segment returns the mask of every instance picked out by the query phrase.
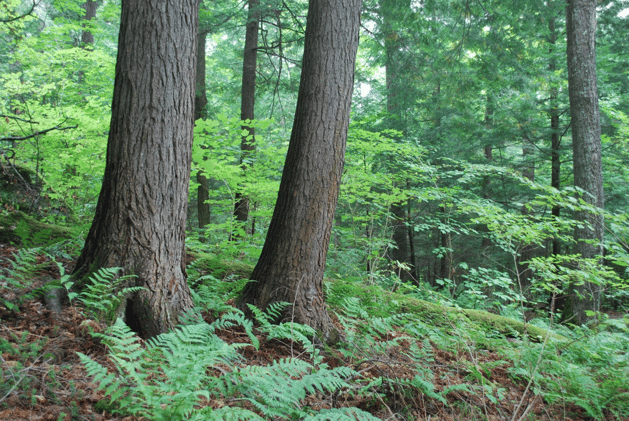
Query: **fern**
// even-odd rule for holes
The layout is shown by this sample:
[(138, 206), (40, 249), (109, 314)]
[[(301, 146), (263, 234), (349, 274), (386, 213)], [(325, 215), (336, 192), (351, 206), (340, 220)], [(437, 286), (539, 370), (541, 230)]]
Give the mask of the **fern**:
[[(191, 292), (194, 304), (199, 307), (211, 312), (215, 315), (219, 314), (219, 313), (232, 310), (232, 307), (226, 304), (224, 296), (217, 291), (216, 284), (221, 281), (210, 275), (206, 275), (197, 279), (195, 282), (191, 283)], [(202, 282), (208, 280), (212, 281), (211, 285)]]
[[(117, 276), (122, 269), (118, 267), (112, 268), (102, 268), (92, 274), (88, 280), (83, 286), (83, 290), (79, 293), (69, 292), (68, 296), (71, 301), (75, 298), (84, 305), (86, 310), (98, 318), (104, 318), (109, 325), (116, 319), (117, 311), (126, 295), (133, 294), (145, 289), (141, 287), (122, 287), (126, 282), (135, 277), (135, 275)], [(69, 291), (74, 283), (67, 277), (62, 276), (61, 284)]]
[(206, 323), (181, 326), (174, 330), (148, 341), (146, 349), (142, 347), (140, 341), (119, 318), (105, 335), (99, 335), (110, 348), (110, 358), (116, 367), (117, 373), (107, 375), (107, 369), (83, 354), (78, 354), (81, 360), (105, 394), (118, 403), (122, 413), (148, 417), (153, 420), (183, 420), (189, 417), (201, 398), (209, 398), (207, 368), (219, 363), (231, 362), (238, 358), (234, 347), (229, 346), (213, 334), (212, 328)]
[[(326, 364), (315, 366), (299, 359), (283, 359), (265, 367), (249, 366), (237, 369), (228, 378), (222, 379), (226, 382), (221, 389), (231, 394), (238, 393), (268, 419), (272, 417), (277, 417), (281, 419), (301, 419), (310, 415), (309, 409), (302, 408), (302, 401), (310, 394), (332, 392), (351, 387), (347, 379), (358, 375), (355, 371), (347, 367), (338, 367), (330, 370)], [(365, 415), (362, 411), (355, 409), (353, 413)]]
[(320, 411), (317, 413), (306, 416), (303, 420), (306, 421), (327, 421), (331, 420), (340, 421), (380, 421), (380, 419), (368, 413), (357, 408), (342, 408), (340, 409), (334, 408)]
[(245, 409), (236, 407), (223, 407), (219, 409), (213, 409), (210, 407), (205, 407), (194, 414), (191, 420), (196, 421), (246, 421), (250, 420), (257, 421), (263, 421), (264, 419), (255, 413)]
[(290, 303), (284, 302), (275, 302), (270, 304), (264, 312), (255, 306), (250, 304), (248, 306), (255, 320), (259, 323), (262, 328), (270, 328), (273, 324), (275, 322), (280, 319), (283, 310), (289, 306), (290, 306)]
[[(4, 286), (14, 291), (20, 291), (25, 290), (31, 287), (36, 273), (50, 264), (50, 262), (37, 263), (37, 256), (41, 249), (39, 248), (22, 248), (13, 254), (14, 260), (7, 259), (10, 267), (6, 268), (0, 268), (0, 280)], [(0, 296), (0, 302), (11, 311), (17, 310), (23, 301), (31, 299), (36, 295), (50, 287), (46, 287), (30, 291), (22, 296), (18, 296), (18, 300), (12, 301), (8, 300)]]

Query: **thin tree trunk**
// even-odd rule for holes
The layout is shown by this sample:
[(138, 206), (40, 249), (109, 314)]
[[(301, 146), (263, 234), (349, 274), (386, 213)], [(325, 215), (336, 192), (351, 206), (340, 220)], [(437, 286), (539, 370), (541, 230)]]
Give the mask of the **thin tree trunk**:
[[(98, 5), (95, 0), (88, 0), (82, 5), (86, 12), (82, 20), (89, 21), (95, 18)], [(92, 33), (89, 29), (83, 29), (81, 39), (82, 44), (81, 47), (90, 49), (93, 48), (94, 41), (94, 37)]]
[[(520, 251), (520, 254), (517, 258), (516, 270), (518, 271), (518, 275), (521, 291), (526, 297), (530, 296), (529, 292), (531, 284), (532, 272), (526, 262), (534, 257), (536, 246), (535, 244), (523, 244)], [(528, 139), (523, 139), (522, 150), (523, 163), (522, 176), (527, 179), (533, 182), (535, 179), (535, 162), (528, 162), (533, 154), (533, 146)], [(530, 215), (530, 211), (524, 203), (521, 208), (521, 214), (525, 216)]]
[[(249, 0), (248, 18), (246, 29), (243, 63), (241, 99), (241, 121), (254, 120), (256, 84), (257, 57), (259, 22), (259, 0)], [(241, 167), (244, 173), (250, 165), (250, 162), (255, 151), (255, 130), (253, 126), (243, 124), (242, 129), (248, 131), (247, 135), (242, 137), (241, 144)], [(245, 223), (247, 222), (250, 208), (249, 197), (237, 191), (235, 199), (234, 216), (236, 221), (242, 223), (246, 231)], [(239, 236), (237, 235), (231, 235), (231, 238)]]
[[(558, 88), (552, 84), (550, 91), (550, 118), (551, 140), (551, 187), (561, 190), (561, 157), (560, 153), (561, 139), (559, 130), (560, 128), (560, 117), (557, 103), (558, 101)], [(553, 54), (557, 38), (555, 23), (555, 18), (551, 17), (549, 21), (549, 29), (550, 35), (549, 42), (550, 46), (549, 51), (550, 55), (549, 72), (552, 76), (557, 69), (556, 59)], [(558, 238), (554, 238), (552, 244), (552, 255), (560, 255), (560, 242)], [(561, 207), (555, 204), (551, 210), (552, 216), (558, 219), (561, 213)]]
[[(585, 202), (602, 210), (604, 205), (602, 178), (601, 133), (597, 86), (595, 41), (596, 29), (596, 0), (568, 0), (566, 11), (567, 35), (567, 56), (573, 151), (574, 182), (576, 187), (583, 189), (586, 193), (579, 196)], [(601, 212), (577, 211), (574, 217), (583, 223), (575, 228), (576, 251), (584, 258), (596, 258), (602, 256), (603, 238), (603, 218)], [(574, 323), (581, 324), (587, 320), (586, 311), (590, 310), (597, 311), (600, 305), (600, 287), (591, 283), (580, 285), (573, 285), (570, 292), (570, 301), (571, 307), (564, 312), (565, 317), (571, 317), (571, 312), (575, 317)]]
[[(206, 48), (207, 30), (198, 33), (197, 44), (197, 62), (196, 73), (194, 113), (195, 121), (206, 117), (206, 107), (208, 102), (207, 98), (205, 76), (206, 78)], [(197, 174), (197, 181), (199, 185), (197, 192), (198, 225), (201, 229), (210, 223), (211, 215), (209, 201), (209, 181), (203, 171), (199, 170)]]

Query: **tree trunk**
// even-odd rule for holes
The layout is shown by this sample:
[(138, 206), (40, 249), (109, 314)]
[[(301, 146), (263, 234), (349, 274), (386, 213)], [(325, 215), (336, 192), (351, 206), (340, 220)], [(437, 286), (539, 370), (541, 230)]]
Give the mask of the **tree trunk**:
[[(94, 0), (87, 0), (82, 6), (85, 10), (85, 14), (82, 18), (86, 21), (90, 21), (96, 17), (97, 6), (97, 2)], [(82, 31), (81, 41), (82, 43), (82, 48), (93, 48), (94, 41), (94, 37), (90, 30), (88, 29)], [(86, 25), (83, 25), (85, 29)]]
[[(383, 17), (383, 31), (386, 54), (385, 72), (387, 93), (387, 112), (389, 116), (388, 128), (405, 131), (407, 125), (403, 122), (401, 99), (397, 96), (404, 89), (402, 85), (403, 81), (399, 80), (400, 76), (400, 53), (399, 36), (394, 26), (403, 17), (399, 14), (410, 11), (410, 3), (406, 0), (380, 0), (380, 11)], [(411, 271), (395, 268), (395, 261), (411, 267), (411, 259), (409, 253), (409, 241), (406, 212), (407, 202), (399, 202), (391, 205), (390, 210), (393, 217), (393, 234), (392, 239), (396, 247), (388, 253), (394, 268), (402, 280), (407, 281), (412, 279)], [(398, 171), (393, 162), (389, 170), (393, 172)]]
[[(392, 262), (398, 262), (410, 266), (409, 245), (409, 239), (407, 227), (407, 217), (406, 212), (407, 204), (403, 203), (391, 204), (391, 213), (393, 216), (393, 242), (395, 243), (396, 247), (389, 252), (389, 257)], [(412, 277), (410, 271), (402, 268), (397, 268), (393, 267), (402, 281), (409, 281)]]
[[(525, 297), (530, 297), (530, 293), (531, 281), (533, 273), (529, 267), (527, 262), (535, 256), (535, 250), (539, 247), (535, 244), (521, 244), (520, 253), (516, 260), (516, 265), (517, 275), (519, 282), (520, 291)], [(522, 174), (523, 178), (527, 179), (533, 182), (535, 181), (535, 162), (528, 158), (533, 155), (533, 144), (527, 139), (523, 139), (522, 150), (523, 165)], [(532, 213), (527, 207), (525, 203), (521, 207), (521, 214), (526, 217)]]
[[(602, 210), (604, 205), (602, 178), (601, 145), (601, 133), (597, 86), (595, 38), (596, 32), (596, 0), (568, 0), (566, 11), (567, 37), (567, 57), (573, 150), (574, 181), (576, 187), (583, 189), (587, 193), (580, 196), (585, 202)], [(576, 220), (583, 222), (582, 227), (575, 227), (576, 251), (584, 258), (594, 258), (602, 256), (603, 234), (603, 218), (600, 212), (578, 211), (575, 215)], [(589, 283), (583, 285), (573, 285), (570, 292), (570, 311), (575, 317), (574, 323), (581, 324), (587, 320), (586, 310), (598, 311), (600, 303), (599, 286)], [(569, 318), (572, 314), (563, 314)]]
[(185, 262), (185, 230), (193, 128), (198, 12), (196, 0), (169, 2), (162, 0), (123, 0), (111, 120), (108, 142), (105, 173), (93, 223), (73, 274), (80, 279), (99, 268), (120, 266), (126, 274), (137, 275), (136, 284), (146, 288), (127, 300), (127, 323), (136, 326), (142, 336), (150, 337), (169, 330), (176, 325), (179, 316), (193, 305), (186, 279)]
[(343, 168), (354, 75), (354, 67), (358, 43), (361, 0), (310, 0), (307, 21), (301, 79), (293, 128), (275, 209), (260, 258), (251, 276), (254, 281), (247, 284), (239, 301), (239, 307), (247, 312), (246, 304), (251, 303), (264, 310), (274, 302), (283, 301), (292, 304), (285, 315), (288, 320), (307, 324), (319, 331), (324, 341), (336, 341), (336, 331), (326, 310), (322, 289), (325, 263)]
[[(248, 21), (247, 20), (243, 64), (241, 97), (241, 120), (254, 120), (256, 81), (258, 36), (259, 26), (259, 0), (249, 0)], [(243, 124), (242, 129), (248, 131), (247, 135), (242, 137), (241, 146), (241, 167), (244, 173), (250, 165), (251, 156), (255, 151), (255, 131), (254, 127)], [(243, 225), (247, 222), (249, 213), (249, 198), (240, 192), (237, 192), (234, 213), (235, 220)]]
[[(206, 117), (205, 109), (208, 102), (207, 98), (205, 78), (206, 74), (206, 59), (205, 61), (207, 30), (198, 33), (197, 44), (197, 54), (194, 115), (195, 121)], [(197, 181), (199, 185), (197, 192), (197, 200), (198, 222), (199, 228), (203, 228), (210, 223), (210, 206), (208, 202), (209, 198), (209, 179), (204, 175), (203, 171), (199, 170), (197, 174)]]

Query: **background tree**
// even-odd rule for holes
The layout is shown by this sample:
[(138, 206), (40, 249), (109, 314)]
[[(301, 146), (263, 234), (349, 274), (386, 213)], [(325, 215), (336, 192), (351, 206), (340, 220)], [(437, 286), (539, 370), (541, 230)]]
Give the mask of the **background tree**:
[(143, 0), (139, 1), (123, 1), (122, 8), (111, 123), (109, 135), (105, 173), (93, 223), (73, 273), (79, 278), (101, 267), (123, 266), (125, 273), (137, 275), (137, 284), (146, 288), (127, 300), (127, 322), (148, 337), (172, 329), (181, 313), (192, 307), (190, 292), (186, 283), (185, 258), (185, 230), (193, 125), (197, 42), (198, 4), (193, 0), (184, 0), (173, 3), (164, 1)]
[[(240, 160), (244, 172), (251, 163), (252, 155), (255, 151), (255, 129), (251, 124), (247, 125), (244, 121), (255, 119), (255, 106), (256, 84), (258, 37), (260, 15), (259, 6), (260, 8), (259, 0), (249, 0), (248, 5), (248, 9), (243, 58), (242, 84), (241, 97), (241, 119), (243, 122), (242, 130), (247, 134), (242, 136), (241, 145), (241, 150), (242, 154)], [(242, 227), (237, 227), (237, 229), (242, 229), (246, 233), (246, 228), (245, 224), (249, 216), (249, 199), (247, 194), (239, 191), (235, 196), (234, 216), (236, 221), (242, 224)]]
[(358, 37), (361, 0), (341, 1), (310, 0), (309, 7), (300, 88), (292, 133), (275, 209), (260, 258), (251, 276), (252, 281), (246, 285), (239, 302), (241, 309), (251, 303), (264, 310), (272, 303), (280, 301), (291, 303), (287, 319), (307, 324), (320, 331), (325, 340), (332, 339), (334, 328), (325, 306), (322, 287), (326, 259), (342, 173), (350, 111)]
[[(579, 194), (579, 198), (595, 209), (589, 210), (579, 210), (574, 218), (581, 223), (575, 227), (575, 240), (577, 244), (577, 252), (584, 258), (601, 258), (603, 254), (603, 241), (604, 229), (602, 211), (604, 204), (601, 149), (601, 131), (596, 66), (596, 10), (597, 2), (593, 0), (568, 0), (566, 10), (567, 42), (567, 59), (573, 151), (574, 185), (583, 190), (584, 194)], [(587, 319), (586, 310), (599, 310), (601, 293), (600, 286), (587, 282), (581, 285), (573, 285), (570, 293), (571, 308), (565, 308), (563, 317), (569, 319), (574, 315), (576, 324), (583, 324)]]
[[(206, 107), (208, 103), (206, 84), (206, 51), (207, 37), (210, 30), (206, 25), (199, 24), (197, 43), (197, 60), (195, 92), (194, 115), (195, 121), (206, 118)], [(203, 228), (210, 223), (210, 206), (208, 202), (209, 196), (209, 181), (204, 172), (199, 170), (196, 177), (197, 181), (199, 185), (197, 189), (197, 201), (198, 223), (199, 228)], [(204, 4), (201, 0), (199, 3), (199, 19), (201, 24), (201, 17), (205, 9)]]

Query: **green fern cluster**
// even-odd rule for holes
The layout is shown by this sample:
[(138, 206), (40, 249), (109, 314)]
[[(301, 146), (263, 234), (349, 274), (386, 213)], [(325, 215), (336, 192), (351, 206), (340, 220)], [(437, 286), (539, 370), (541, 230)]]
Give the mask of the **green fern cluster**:
[[(611, 414), (618, 419), (629, 416), (629, 392), (626, 387), (629, 383), (629, 319), (609, 319), (604, 317), (596, 327), (560, 328), (561, 334), (573, 340), (569, 343), (550, 344), (544, 351), (541, 345), (528, 343), (520, 349), (505, 350), (505, 354), (513, 361), (512, 376), (524, 378), (532, 378), (536, 393), (541, 394), (548, 403), (571, 403), (584, 409), (588, 415), (594, 419), (606, 419), (606, 414)], [(543, 351), (543, 357), (537, 373), (531, 373), (534, 362)]]
[[(240, 359), (237, 349), (251, 345), (247, 343), (227, 344), (214, 334), (216, 330), (229, 328), (237, 324), (243, 326), (253, 345), (257, 348), (260, 344), (253, 331), (253, 324), (239, 312), (232, 311), (211, 324), (200, 321), (199, 315), (190, 315), (185, 323), (174, 330), (148, 341), (146, 347), (120, 319), (103, 335), (98, 335), (110, 347), (109, 357), (116, 367), (116, 373), (109, 373), (107, 368), (83, 354), (78, 354), (88, 372), (115, 405), (119, 413), (143, 416), (151, 420), (231, 420), (295, 419), (316, 420), (330, 419), (341, 420), (376, 420), (373, 416), (356, 408), (315, 410), (303, 406), (303, 400), (309, 395), (319, 393), (332, 393), (355, 386), (349, 381), (358, 374), (348, 367), (330, 368), (318, 360), (313, 363), (291, 358), (273, 362), (270, 366), (243, 366), (228, 370), (223, 367), (234, 366)], [(298, 332), (309, 342), (303, 332), (310, 332), (306, 327), (288, 326), (275, 337), (283, 337), (291, 332)], [(213, 409), (211, 405), (198, 409), (203, 401), (229, 402), (229, 406)], [(263, 314), (262, 318), (268, 321), (273, 315)], [(246, 403), (252, 410), (237, 406)], [(271, 309), (276, 312), (280, 305)]]
[(74, 286), (74, 282), (69, 274), (65, 274), (65, 270), (62, 265), (58, 263), (61, 279), (57, 282), (68, 291), (68, 298), (71, 303), (75, 299), (81, 303), (87, 312), (104, 321), (109, 325), (116, 319), (118, 310), (125, 296), (136, 293), (142, 290), (142, 287), (125, 287), (124, 285), (131, 279), (135, 277), (135, 275), (117, 276), (122, 269), (118, 267), (108, 268), (102, 268), (92, 274), (88, 280), (83, 284), (81, 293), (74, 292), (70, 289)]
[(11, 311), (16, 311), (22, 302), (31, 299), (42, 290), (27, 290), (32, 287), (34, 278), (36, 273), (50, 264), (49, 262), (37, 263), (37, 257), (41, 250), (40, 248), (21, 248), (14, 255), (14, 260), (7, 259), (9, 266), (8, 268), (0, 268), (0, 286), (8, 288), (14, 291), (28, 291), (20, 296), (19, 295), (17, 300), (8, 300), (4, 297), (0, 297), (0, 302)]

